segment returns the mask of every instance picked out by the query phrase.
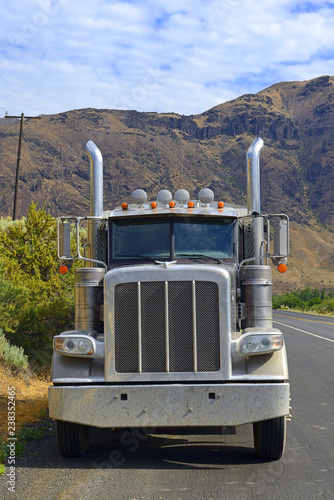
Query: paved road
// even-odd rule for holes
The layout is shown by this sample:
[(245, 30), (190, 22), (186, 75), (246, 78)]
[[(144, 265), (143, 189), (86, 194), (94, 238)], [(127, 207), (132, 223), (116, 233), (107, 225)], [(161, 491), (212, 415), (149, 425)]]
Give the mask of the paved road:
[[(185, 436), (132, 434), (121, 432), (113, 434), (104, 430), (94, 430), (94, 444), (85, 458), (72, 460), (59, 457), (54, 436), (48, 436), (40, 443), (30, 443), (26, 457), (17, 460), (16, 481), (16, 494), (7, 495), (3, 498), (73, 500), (86, 498), (90, 500), (203, 500), (214, 500), (293, 499), (313, 500), (318, 498), (332, 500), (334, 495), (334, 319), (282, 311), (274, 313), (275, 325), (284, 331), (288, 351), (292, 400), (292, 422), (288, 423), (287, 446), (283, 458), (276, 462), (264, 462), (257, 459), (253, 450), (252, 429), (250, 425), (237, 428), (235, 434), (225, 435)], [(0, 497), (5, 494), (3, 484), (0, 490)]]

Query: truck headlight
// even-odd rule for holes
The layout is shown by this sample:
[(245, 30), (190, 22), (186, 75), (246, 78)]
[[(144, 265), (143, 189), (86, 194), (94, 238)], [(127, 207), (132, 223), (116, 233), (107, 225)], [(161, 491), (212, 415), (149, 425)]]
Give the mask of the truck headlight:
[(69, 337), (65, 336), (58, 336), (54, 338), (54, 349), (55, 351), (63, 354), (84, 356), (89, 355), (93, 355), (95, 351), (95, 343), (93, 338), (89, 338), (89, 336), (73, 336)]
[(244, 355), (260, 354), (273, 352), (282, 349), (284, 342), (283, 333), (268, 333), (264, 332), (260, 334), (246, 334), (242, 336), (239, 342), (239, 352)]

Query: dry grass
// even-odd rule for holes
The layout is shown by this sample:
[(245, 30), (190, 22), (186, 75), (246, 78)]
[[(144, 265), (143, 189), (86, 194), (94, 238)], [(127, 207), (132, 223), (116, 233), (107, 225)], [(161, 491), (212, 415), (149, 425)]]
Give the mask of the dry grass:
[(24, 422), (34, 422), (40, 420), (41, 411), (48, 409), (48, 398), (47, 389), (50, 383), (47, 379), (41, 379), (34, 376), (29, 376), (25, 374), (13, 374), (9, 368), (5, 364), (0, 364), (0, 377), (1, 381), (0, 398), (0, 437), (6, 438), (8, 434), (7, 403), (8, 387), (14, 387), (15, 393), (16, 432), (18, 432)]

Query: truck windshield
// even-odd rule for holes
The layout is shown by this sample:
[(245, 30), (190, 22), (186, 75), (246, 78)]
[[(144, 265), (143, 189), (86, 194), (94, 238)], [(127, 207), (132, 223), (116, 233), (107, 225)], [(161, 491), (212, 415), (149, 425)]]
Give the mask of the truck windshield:
[(224, 259), (233, 257), (233, 225), (234, 219), (217, 218), (209, 217), (185, 217), (146, 219), (139, 218), (129, 219), (119, 219), (111, 220), (111, 260), (152, 259), (164, 259), (182, 258), (197, 259), (201, 258)]

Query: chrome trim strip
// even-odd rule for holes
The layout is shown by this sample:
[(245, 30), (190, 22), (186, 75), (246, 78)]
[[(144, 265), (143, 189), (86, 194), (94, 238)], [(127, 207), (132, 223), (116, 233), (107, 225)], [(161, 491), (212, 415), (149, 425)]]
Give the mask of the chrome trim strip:
[(137, 299), (138, 309), (138, 372), (142, 374), (142, 328), (141, 307), (141, 283), (137, 281), (137, 287), (138, 295)]
[(170, 371), (170, 361), (169, 340), (169, 320), (168, 299), (168, 281), (165, 281), (165, 329), (166, 349), (166, 372), (169, 373)]
[(193, 323), (193, 354), (194, 372), (197, 373), (197, 339), (196, 318), (196, 287), (194, 279), (192, 282), (192, 303)]

